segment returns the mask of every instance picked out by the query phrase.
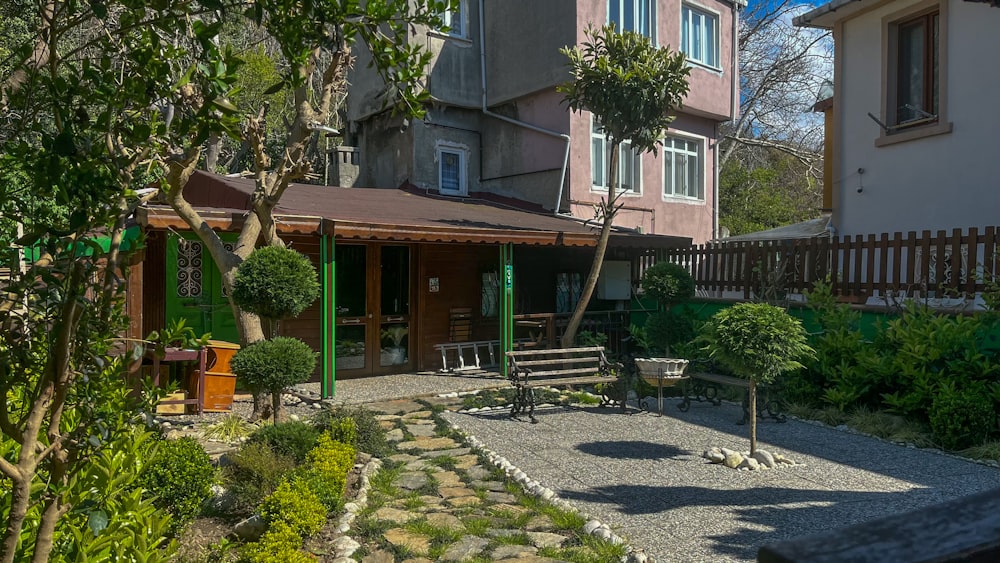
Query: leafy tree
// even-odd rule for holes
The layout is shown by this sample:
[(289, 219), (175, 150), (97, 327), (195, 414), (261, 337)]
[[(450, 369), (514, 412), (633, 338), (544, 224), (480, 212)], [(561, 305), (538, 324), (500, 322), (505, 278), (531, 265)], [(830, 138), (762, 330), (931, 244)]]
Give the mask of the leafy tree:
[[(237, 62), (211, 43), (212, 28), (198, 18), (208, 10), (188, 2), (145, 3), (132, 0), (79, 3), (39, 0), (23, 11), (36, 26), (21, 43), (3, 46), (13, 54), (0, 82), (0, 181), (0, 196), (0, 211), (21, 223), (20, 243), (32, 250), (30, 263), (6, 285), (0, 306), (0, 485), (5, 491), (1, 513), (5, 516), (0, 561), (49, 561), (55, 549), (78, 549), (85, 536), (67, 530), (86, 508), (72, 491), (77, 478), (132, 424), (124, 391), (125, 347), (118, 337), (127, 327), (121, 304), (125, 256), (122, 245), (127, 216), (150, 196), (136, 192), (173, 158), (174, 148), (237, 125), (227, 112), (223, 93), (230, 87), (224, 72)], [(49, 212), (39, 212), (41, 200), (56, 204)], [(157, 541), (152, 537), (141, 545), (155, 552)], [(110, 240), (106, 248), (93, 241), (99, 234)], [(161, 108), (169, 103), (180, 109), (165, 115)]]
[(305, 343), (292, 337), (277, 337), (270, 340), (261, 340), (239, 350), (231, 360), (232, 371), (254, 391), (266, 391), (271, 393), (274, 422), (281, 420), (281, 394), (286, 388), (307, 380), (315, 368), (317, 354)]
[(719, 206), (720, 224), (729, 229), (731, 236), (759, 231), (799, 222), (814, 218), (822, 204), (822, 196), (817, 182), (807, 173), (806, 168), (800, 161), (777, 150), (771, 149), (766, 152), (764, 161), (756, 164), (746, 163), (741, 159), (731, 159), (723, 165), (720, 177), (720, 197)]
[(740, 377), (749, 380), (750, 432), (750, 455), (756, 454), (756, 383), (772, 383), (780, 375), (803, 367), (799, 360), (812, 356), (815, 352), (807, 344), (805, 331), (800, 321), (791, 316), (783, 309), (764, 303), (741, 303), (716, 313), (704, 327), (700, 337), (706, 345), (711, 357)]
[(640, 152), (655, 152), (674, 116), (670, 114), (677, 108), (688, 91), (687, 79), (689, 70), (681, 53), (671, 52), (669, 47), (657, 48), (643, 35), (628, 31), (618, 34), (611, 24), (598, 30), (591, 28), (586, 31), (587, 39), (581, 46), (560, 49), (568, 58), (573, 80), (558, 87), (570, 109), (575, 112), (589, 111), (600, 121), (610, 144), (609, 191), (607, 198), (602, 198), (597, 210), (602, 226), (590, 272), (583, 287), (580, 300), (563, 334), (563, 346), (571, 346), (587, 306), (595, 289), (615, 218), (622, 205), (618, 202), (623, 192), (619, 190), (619, 147), (623, 141), (630, 140), (634, 149)]
[[(457, 0), (341, 0), (334, 2), (304, 2), (291, 9), (280, 0), (262, 0), (249, 4), (243, 14), (246, 25), (255, 26), (276, 44), (281, 57), (280, 80), (265, 90), (265, 94), (286, 90), (293, 101), (294, 115), (289, 122), (279, 159), (271, 159), (266, 146), (265, 107), (241, 107), (242, 129), (226, 131), (246, 142), (253, 157), (253, 177), (255, 181), (251, 212), (244, 221), (233, 250), (228, 250), (219, 236), (185, 198), (184, 188), (201, 159), (207, 136), (192, 136), (171, 162), (162, 187), (166, 202), (203, 242), (220, 271), (222, 283), (230, 296), (238, 265), (247, 258), (261, 238), (265, 246), (285, 246), (276, 228), (272, 212), (291, 183), (307, 177), (312, 167), (306, 152), (318, 126), (329, 122), (337, 100), (344, 90), (346, 72), (352, 60), (352, 49), (356, 46), (370, 52), (372, 64), (386, 82), (390, 93), (383, 101), (396, 110), (420, 117), (429, 95), (421, 88), (430, 53), (407, 38), (412, 24), (441, 27), (441, 14)], [(259, 317), (242, 309), (230, 298), (243, 347), (265, 338)], [(197, 87), (183, 106), (190, 111), (199, 107), (200, 95)], [(263, 403), (255, 400), (255, 412), (259, 413)]]

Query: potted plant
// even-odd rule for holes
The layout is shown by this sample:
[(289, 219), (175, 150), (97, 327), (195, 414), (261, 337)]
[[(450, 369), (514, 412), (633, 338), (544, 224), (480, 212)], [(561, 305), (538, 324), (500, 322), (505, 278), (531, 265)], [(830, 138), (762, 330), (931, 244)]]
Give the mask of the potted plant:
[(407, 356), (407, 352), (406, 348), (402, 346), (402, 340), (408, 335), (408, 328), (403, 325), (394, 325), (381, 331), (381, 335), (382, 339), (392, 344), (383, 350), (389, 356), (383, 359), (383, 364), (390, 365), (397, 365), (406, 363)]

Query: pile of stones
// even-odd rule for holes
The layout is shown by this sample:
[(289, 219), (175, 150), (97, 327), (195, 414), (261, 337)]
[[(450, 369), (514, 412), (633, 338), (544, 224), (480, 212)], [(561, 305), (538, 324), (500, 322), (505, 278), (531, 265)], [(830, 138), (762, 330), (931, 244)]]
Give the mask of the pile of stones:
[(747, 471), (773, 469), (785, 466), (802, 465), (777, 453), (773, 454), (765, 450), (758, 449), (751, 457), (749, 452), (739, 452), (725, 448), (714, 447), (703, 452), (702, 457), (715, 464), (720, 464), (732, 469)]

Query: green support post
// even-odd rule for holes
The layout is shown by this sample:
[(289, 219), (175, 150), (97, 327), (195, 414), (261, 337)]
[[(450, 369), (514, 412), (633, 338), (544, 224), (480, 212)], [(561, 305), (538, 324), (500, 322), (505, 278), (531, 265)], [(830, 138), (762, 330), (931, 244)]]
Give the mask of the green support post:
[(500, 272), (501, 278), (500, 307), (501, 311), (500, 316), (501, 325), (500, 329), (501, 345), (503, 355), (501, 363), (501, 374), (506, 378), (508, 374), (508, 368), (506, 360), (506, 353), (513, 350), (514, 285), (513, 254), (513, 244), (508, 243), (500, 245)]
[(328, 398), (334, 396), (336, 375), (335, 364), (336, 360), (335, 343), (335, 313), (336, 307), (334, 243), (332, 235), (323, 234), (320, 238), (321, 246), (320, 250), (322, 287), (322, 324), (321, 328), (322, 348), (322, 364), (321, 397)]

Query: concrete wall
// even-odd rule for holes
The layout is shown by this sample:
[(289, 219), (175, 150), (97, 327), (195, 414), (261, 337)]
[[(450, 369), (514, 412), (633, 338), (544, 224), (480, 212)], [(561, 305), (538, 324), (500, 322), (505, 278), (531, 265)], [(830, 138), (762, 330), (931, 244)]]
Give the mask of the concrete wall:
[(411, 143), (413, 161), (409, 163), (412, 172), (409, 181), (420, 188), (433, 191), (439, 190), (439, 163), (437, 157), (438, 146), (443, 144), (450, 148), (465, 151), (467, 158), (467, 188), (470, 193), (480, 191), (480, 150), (481, 138), (478, 131), (480, 111), (450, 107), (431, 109), (426, 120), (414, 120), (412, 125), (413, 135)]
[(947, 2), (947, 41), (941, 82), (946, 90), (939, 111), (952, 127), (952, 132), (883, 146), (875, 146), (882, 130), (866, 113), (878, 115), (883, 103), (882, 19), (919, 3), (912, 0), (896, 0), (844, 22), (836, 37), (839, 58), (836, 68), (837, 97), (834, 111), (837, 122), (836, 159), (833, 182), (834, 225), (839, 234), (857, 234), (996, 225), (1000, 208), (1000, 183), (996, 170), (996, 132), (1000, 126), (996, 92), (1000, 91), (1000, 71), (989, 54), (1000, 53), (1000, 9), (959, 0)]
[(361, 149), (360, 172), (356, 187), (394, 188), (411, 179), (415, 137), (414, 132), (416, 123), (412, 122), (405, 126), (402, 119), (383, 114), (366, 121), (359, 136), (358, 145)]
[(586, 5), (589, 0), (485, 0), (487, 49), (487, 62), (489, 90), (488, 104), (492, 106), (505, 103), (542, 90), (548, 90), (569, 79), (567, 60), (558, 50), (565, 46), (575, 44), (577, 37), (577, 4)]

